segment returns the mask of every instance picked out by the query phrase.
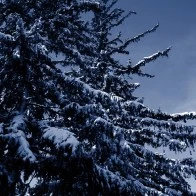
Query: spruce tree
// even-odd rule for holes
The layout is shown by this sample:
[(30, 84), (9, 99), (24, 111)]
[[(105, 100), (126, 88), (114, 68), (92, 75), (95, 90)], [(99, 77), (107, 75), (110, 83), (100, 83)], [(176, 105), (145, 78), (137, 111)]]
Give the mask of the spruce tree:
[[(190, 158), (181, 160), (169, 159), (165, 154), (155, 153), (145, 146), (160, 147), (169, 147), (171, 151), (183, 152), (188, 148), (194, 146), (196, 136), (192, 126), (185, 125), (183, 121), (195, 119), (196, 115), (192, 113), (179, 114), (173, 115), (150, 109), (144, 105), (142, 99), (134, 96), (133, 92), (139, 85), (129, 80), (127, 76), (135, 74), (144, 77), (154, 77), (142, 71), (142, 67), (160, 57), (168, 56), (170, 48), (156, 53), (147, 57), (133, 65), (130, 60), (126, 66), (117, 59), (117, 54), (128, 54), (127, 47), (157, 29), (158, 25), (134, 37), (123, 41), (120, 34), (115, 38), (111, 38), (110, 34), (114, 28), (118, 26), (129, 16), (136, 13), (132, 11), (125, 16), (123, 10), (114, 7), (118, 0), (85, 1), (67, 0), (50, 1), (44, 0), (37, 1), (5, 0), (0, 2), (0, 161), (0, 190), (6, 195), (102, 195), (192, 195), (191, 189), (185, 179), (191, 175), (195, 175), (195, 161)], [(82, 21), (82, 16), (87, 12), (93, 14), (91, 22)]]

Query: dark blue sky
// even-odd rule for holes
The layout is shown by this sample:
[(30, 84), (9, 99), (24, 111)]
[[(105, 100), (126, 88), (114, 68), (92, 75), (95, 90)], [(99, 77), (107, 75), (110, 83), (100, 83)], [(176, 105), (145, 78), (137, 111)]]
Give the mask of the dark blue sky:
[(132, 59), (133, 63), (135, 63), (143, 57), (150, 55), (159, 50), (162, 50), (172, 45), (172, 50), (169, 55), (169, 58), (162, 58), (146, 66), (145, 70), (149, 73), (154, 74), (156, 78), (150, 79), (136, 79), (141, 83), (141, 87), (135, 94), (145, 97), (145, 103), (155, 109), (161, 108), (164, 111), (169, 112), (196, 111), (196, 32), (196, 0), (119, 0), (118, 6), (126, 10), (132, 10), (137, 12), (137, 15), (131, 15), (121, 27), (122, 34), (126, 37), (134, 36), (148, 29), (152, 28), (155, 24), (159, 23), (160, 25), (159, 29), (154, 33), (148, 35), (138, 43), (133, 44), (129, 49), (131, 55), (126, 57)]

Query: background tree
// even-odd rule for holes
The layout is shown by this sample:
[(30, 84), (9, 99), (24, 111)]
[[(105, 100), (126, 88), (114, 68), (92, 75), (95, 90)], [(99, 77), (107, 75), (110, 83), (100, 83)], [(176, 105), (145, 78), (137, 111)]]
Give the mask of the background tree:
[[(158, 25), (141, 34), (123, 41), (120, 34), (115, 38), (111, 38), (111, 30), (122, 23), (131, 14), (136, 14), (132, 11), (123, 17), (124, 10), (113, 8), (118, 0), (86, 1), (82, 2), (66, 0), (48, 1), (44, 0), (36, 1), (5, 0), (0, 3), (0, 135), (0, 188), (5, 195), (24, 195), (28, 193), (32, 195), (70, 195), (155, 195), (164, 194), (169, 195), (192, 194), (185, 178), (195, 173), (195, 161), (190, 158), (181, 160), (169, 159), (163, 154), (155, 153), (147, 149), (146, 144), (154, 147), (169, 146), (170, 150), (183, 152), (189, 147), (193, 147), (196, 138), (193, 127), (180, 122), (189, 119), (195, 119), (195, 114), (191, 113), (174, 115), (152, 110), (144, 105), (141, 99), (134, 96), (133, 92), (139, 85), (128, 80), (126, 76), (134, 74), (141, 76), (153, 77), (142, 71), (142, 67), (162, 56), (167, 56), (170, 48), (156, 53), (143, 59), (133, 66), (130, 60), (127, 65), (123, 65), (117, 58), (117, 54), (128, 54), (127, 47), (136, 42), (149, 33), (153, 32), (157, 29)], [(91, 23), (81, 20), (86, 12), (93, 14)], [(63, 71), (60, 66), (73, 67), (68, 71)], [(55, 53), (59, 59), (54, 59)]]

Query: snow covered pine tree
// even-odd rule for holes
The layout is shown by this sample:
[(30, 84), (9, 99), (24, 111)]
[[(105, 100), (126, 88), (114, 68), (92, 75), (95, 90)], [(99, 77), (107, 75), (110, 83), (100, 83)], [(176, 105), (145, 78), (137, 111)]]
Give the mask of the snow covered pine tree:
[[(146, 148), (146, 144), (155, 148), (165, 146), (176, 152), (183, 152), (189, 147), (194, 147), (196, 137), (193, 127), (185, 125), (183, 121), (196, 118), (195, 114), (191, 113), (171, 115), (166, 113), (154, 111), (144, 105), (139, 98), (133, 96), (133, 92), (139, 85), (128, 80), (123, 76), (135, 74), (140, 76), (153, 77), (142, 72), (142, 67), (162, 56), (167, 56), (170, 48), (147, 57), (133, 66), (130, 61), (125, 67), (118, 60), (116, 54), (128, 54), (127, 47), (138, 41), (147, 34), (155, 31), (159, 25), (135, 37), (122, 41), (120, 33), (115, 39), (110, 39), (110, 33), (113, 28), (119, 25), (131, 14), (136, 12), (131, 12), (124, 16), (124, 10), (114, 8), (117, 0), (84, 1), (70, 0), (26, 0), (3, 0), (0, 4), (0, 187), (1, 195), (141, 195), (193, 195), (185, 178), (196, 174), (196, 161), (189, 158), (181, 160), (169, 159), (163, 154), (155, 153)], [(84, 12), (89, 12), (93, 15), (91, 23), (82, 20)], [(62, 72), (61, 66), (71, 68), (66, 72)], [(54, 59), (55, 53), (58, 58)]]

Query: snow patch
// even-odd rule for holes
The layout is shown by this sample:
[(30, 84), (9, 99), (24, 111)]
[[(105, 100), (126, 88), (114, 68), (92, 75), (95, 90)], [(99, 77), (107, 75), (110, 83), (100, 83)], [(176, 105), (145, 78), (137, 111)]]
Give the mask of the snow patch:
[(7, 134), (3, 137), (5, 138), (6, 140), (7, 138), (10, 143), (11, 146), (12, 141), (14, 141), (14, 145), (18, 146), (17, 153), (17, 155), (23, 159), (24, 161), (29, 160), (31, 162), (35, 162), (36, 160), (35, 156), (34, 155), (30, 149), (30, 146), (27, 140), (26, 139), (24, 132), (20, 130), (16, 130), (18, 131), (14, 133), (14, 132)]
[(13, 41), (14, 40), (12, 36), (8, 34), (5, 34), (0, 32), (0, 41)]
[(193, 112), (189, 112), (175, 113), (170, 115), (173, 116), (175, 117), (178, 116), (191, 115), (196, 115), (196, 112), (192, 111)]
[(44, 133), (43, 138), (47, 140), (50, 140), (56, 147), (57, 148), (62, 148), (71, 147), (72, 149), (72, 154), (75, 151), (77, 146), (78, 146), (79, 142), (74, 135), (75, 134), (69, 131), (64, 128), (51, 127), (47, 127), (49, 128), (44, 129)]
[(24, 160), (25, 161), (27, 160), (31, 162), (35, 162), (36, 160), (36, 158), (33, 153), (30, 149), (30, 146), (27, 140), (26, 139), (25, 133), (21, 130), (24, 130), (26, 127), (24, 119), (24, 117), (22, 114), (18, 114), (20, 115), (15, 116), (10, 124), (10, 125), (7, 129), (11, 132), (9, 133), (1, 136), (6, 140), (8, 140), (10, 147), (11, 145), (16, 146), (17, 150), (15, 151), (17, 152), (16, 156), (18, 156)]

